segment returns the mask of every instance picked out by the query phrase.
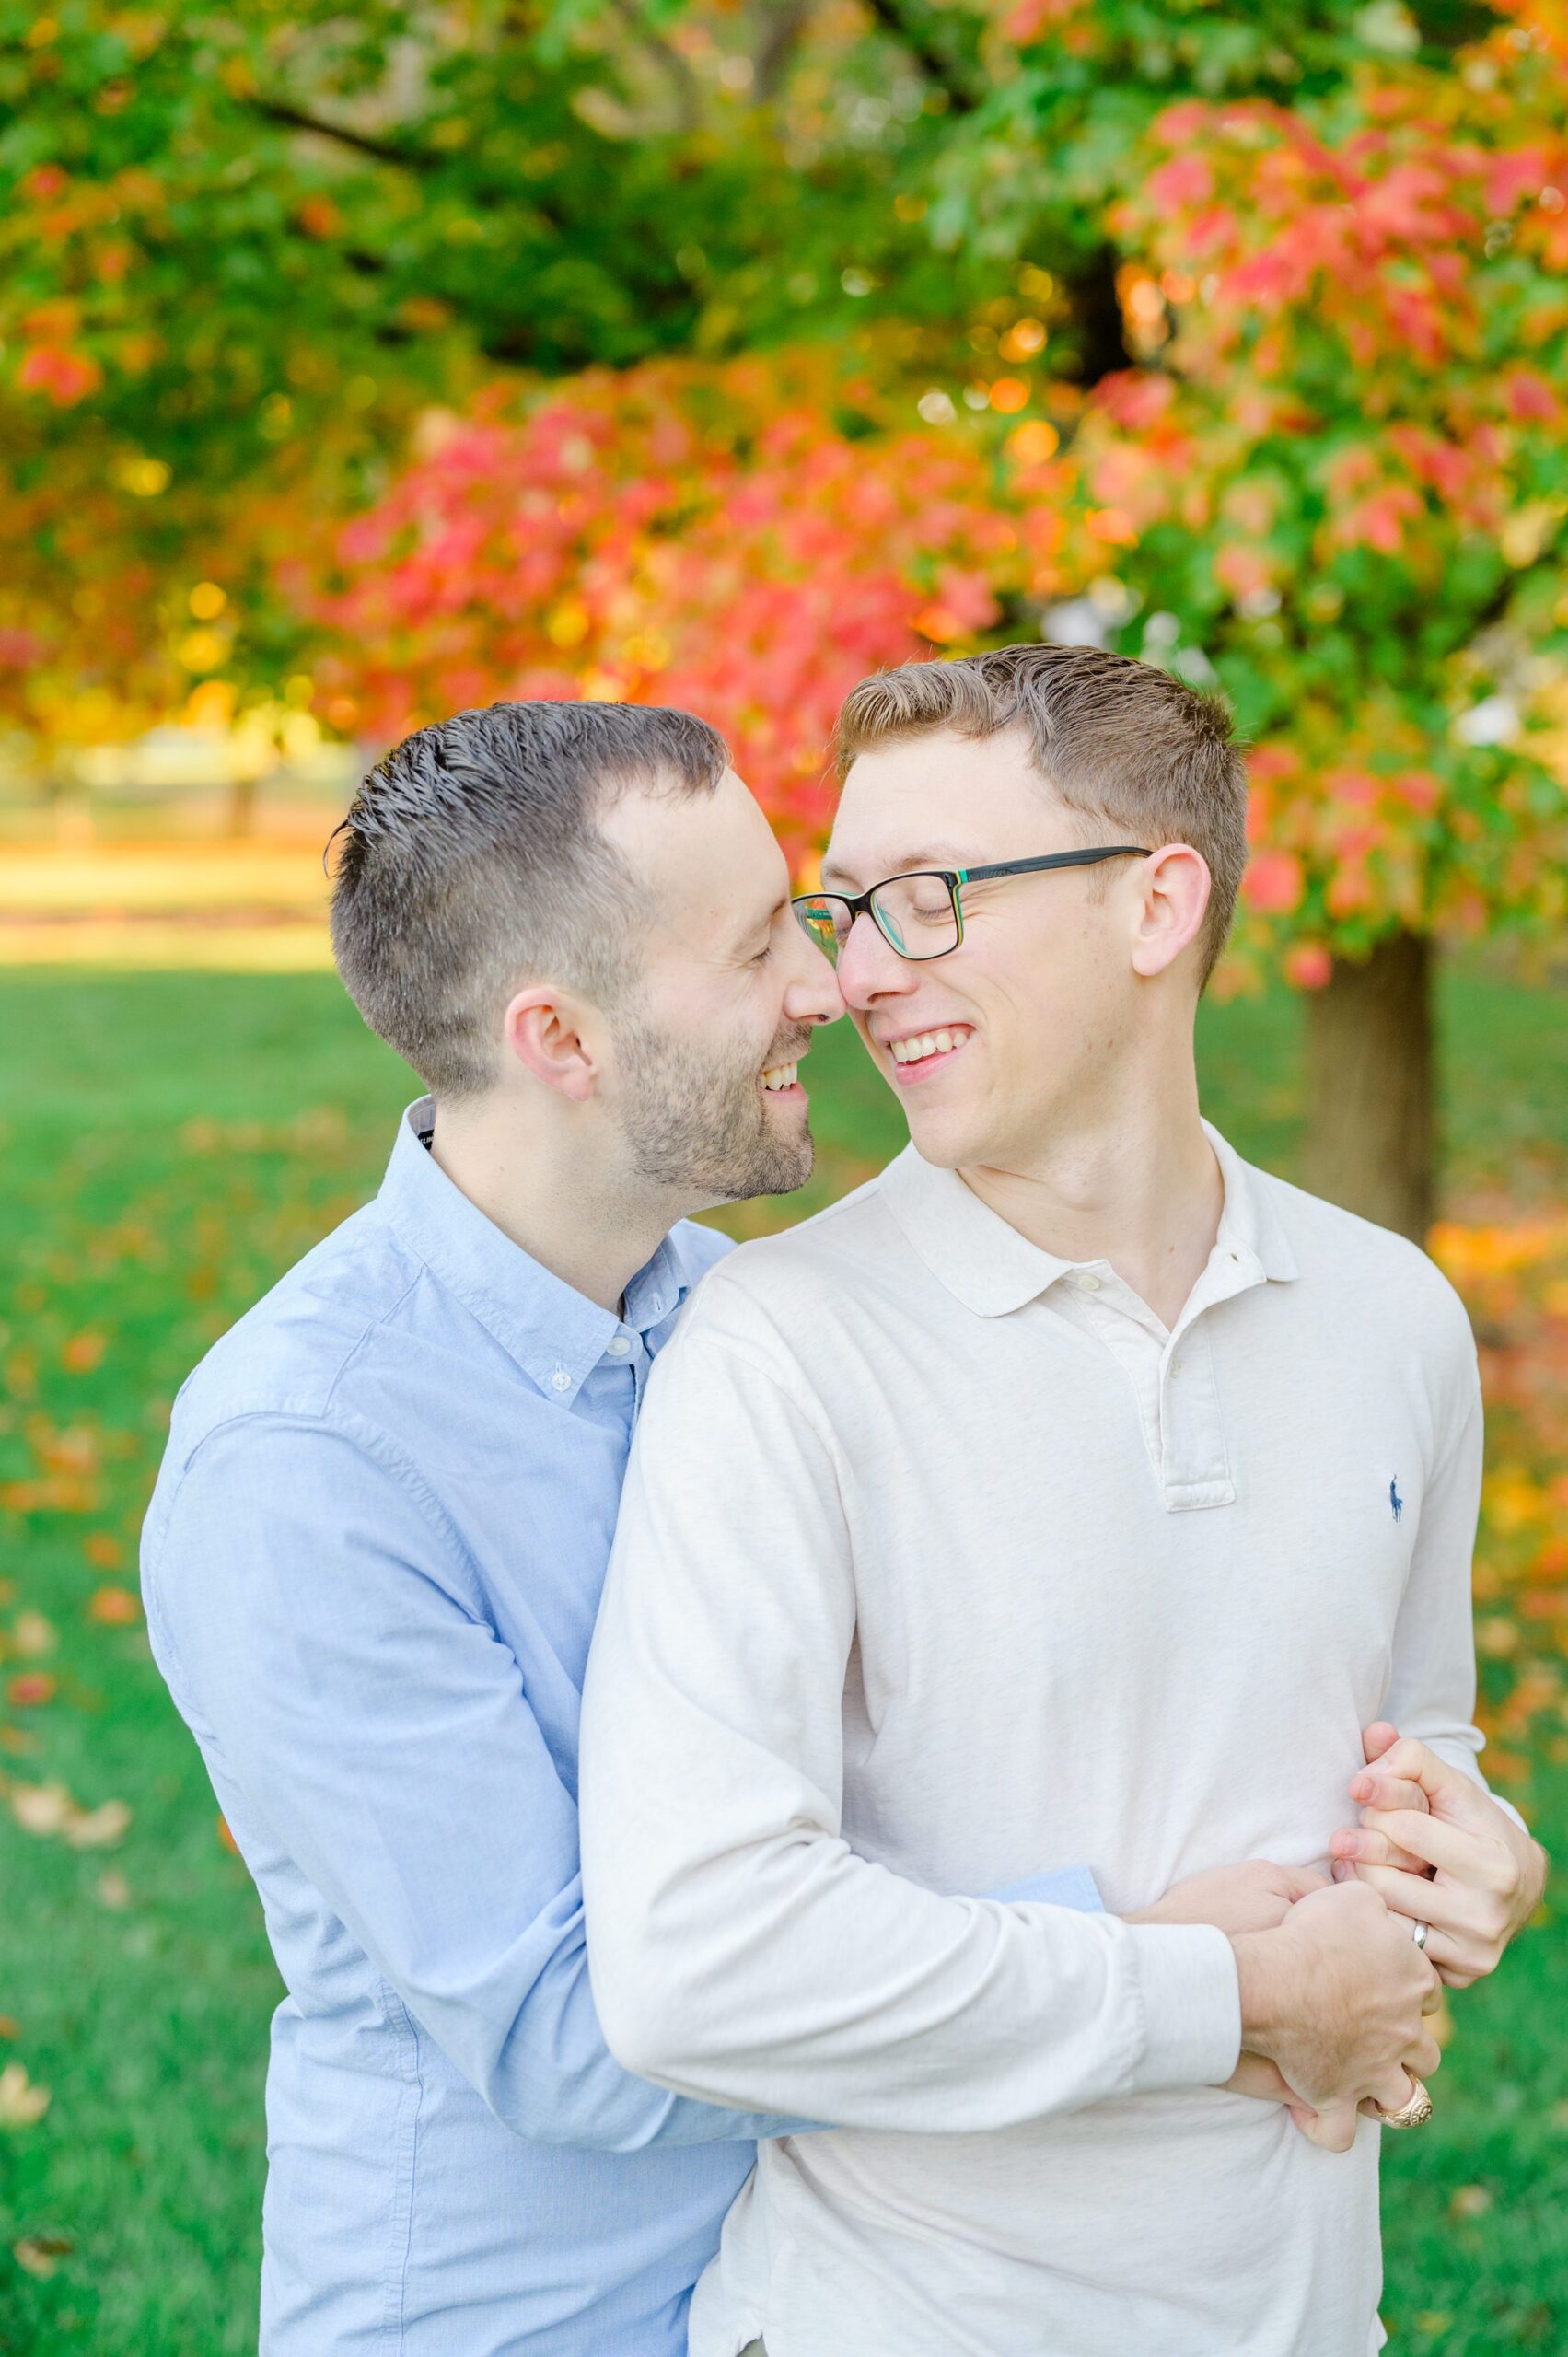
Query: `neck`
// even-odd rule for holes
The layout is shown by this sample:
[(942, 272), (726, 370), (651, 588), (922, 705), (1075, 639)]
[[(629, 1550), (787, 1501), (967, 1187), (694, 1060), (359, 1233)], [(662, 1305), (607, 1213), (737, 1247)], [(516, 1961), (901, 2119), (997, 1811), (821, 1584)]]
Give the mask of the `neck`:
[(1120, 1085), (1098, 1104), (1078, 1108), (1008, 1167), (964, 1167), (958, 1174), (984, 1202), (1040, 1248), (1072, 1262), (1106, 1260), (1168, 1328), (1174, 1325), (1214, 1247), (1224, 1202), (1224, 1181), (1199, 1115), (1196, 1078), (1190, 1045), (1182, 1056), (1151, 1060), (1133, 1086)]
[(615, 1169), (601, 1132), (543, 1107), (537, 1123), (518, 1105), (485, 1101), (438, 1109), (431, 1151), (445, 1175), (503, 1234), (563, 1283), (608, 1310), (618, 1311), (626, 1285), (691, 1205), (631, 1180)]

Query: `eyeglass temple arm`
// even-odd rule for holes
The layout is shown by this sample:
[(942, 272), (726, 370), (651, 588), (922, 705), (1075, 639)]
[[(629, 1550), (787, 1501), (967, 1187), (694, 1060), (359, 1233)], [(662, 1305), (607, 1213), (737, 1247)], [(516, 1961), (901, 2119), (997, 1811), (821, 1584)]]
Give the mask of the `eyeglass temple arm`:
[(1044, 870), (1087, 865), (1113, 856), (1150, 856), (1145, 847), (1123, 845), (1079, 850), (1044, 856), (964, 869), (953, 872), (959, 884)]

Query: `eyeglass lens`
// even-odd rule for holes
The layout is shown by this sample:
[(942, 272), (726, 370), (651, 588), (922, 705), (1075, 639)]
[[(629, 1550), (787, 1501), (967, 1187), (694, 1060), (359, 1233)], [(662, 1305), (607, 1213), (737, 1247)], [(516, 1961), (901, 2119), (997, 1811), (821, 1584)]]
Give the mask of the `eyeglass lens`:
[[(958, 946), (959, 933), (952, 895), (945, 877), (937, 874), (916, 874), (892, 878), (876, 888), (871, 897), (871, 911), (881, 934), (902, 958), (917, 961), (943, 955)], [(812, 940), (835, 964), (852, 928), (854, 913), (847, 902), (831, 894), (807, 896), (796, 902), (797, 917)]]

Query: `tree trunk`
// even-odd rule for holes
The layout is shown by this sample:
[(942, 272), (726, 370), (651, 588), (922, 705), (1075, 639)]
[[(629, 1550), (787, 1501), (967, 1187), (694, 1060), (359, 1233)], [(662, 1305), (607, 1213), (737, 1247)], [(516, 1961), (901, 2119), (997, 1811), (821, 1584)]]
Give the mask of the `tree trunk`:
[(1307, 1128), (1303, 1158), (1304, 1181), (1311, 1191), (1423, 1244), (1433, 1217), (1435, 1151), (1431, 946), (1425, 937), (1401, 932), (1380, 944), (1365, 962), (1334, 961), (1329, 984), (1306, 997), (1306, 1085)]
[(258, 797), (258, 780), (252, 772), (231, 775), (226, 806), (226, 830), (229, 840), (248, 839), (253, 831)]

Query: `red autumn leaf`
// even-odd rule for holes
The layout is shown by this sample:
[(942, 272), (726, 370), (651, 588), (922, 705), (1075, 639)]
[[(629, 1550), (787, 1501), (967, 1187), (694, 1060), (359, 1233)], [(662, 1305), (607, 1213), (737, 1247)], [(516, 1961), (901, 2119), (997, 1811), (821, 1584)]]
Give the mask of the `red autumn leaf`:
[(1291, 853), (1263, 848), (1253, 854), (1245, 872), (1241, 890), (1249, 906), (1264, 914), (1290, 913), (1300, 904), (1305, 889), (1305, 876), (1300, 861)]
[(43, 343), (33, 346), (24, 356), (17, 373), (17, 381), (24, 389), (43, 392), (56, 407), (75, 406), (99, 389), (104, 376), (100, 366), (91, 354), (56, 343)]
[(1287, 952), (1283, 963), (1284, 977), (1296, 989), (1313, 991), (1326, 987), (1331, 976), (1332, 961), (1329, 950), (1320, 945), (1303, 943), (1295, 946)]
[(28, 1671), (13, 1675), (7, 1681), (6, 1696), (12, 1706), (17, 1708), (31, 1708), (47, 1704), (55, 1697), (57, 1682), (52, 1674), (41, 1671)]

